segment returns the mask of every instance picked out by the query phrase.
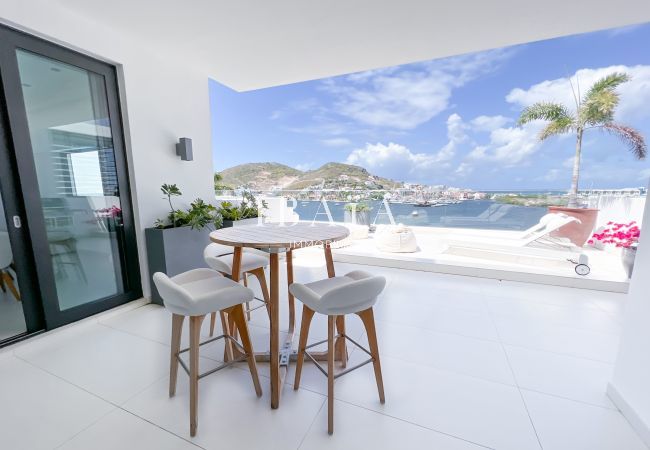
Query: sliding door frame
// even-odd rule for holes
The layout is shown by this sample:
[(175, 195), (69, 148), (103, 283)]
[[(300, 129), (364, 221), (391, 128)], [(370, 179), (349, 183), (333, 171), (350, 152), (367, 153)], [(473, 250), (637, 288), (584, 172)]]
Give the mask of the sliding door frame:
[[(10, 134), (12, 138), (17, 170), (24, 204), (23, 222), (28, 223), (28, 232), (35, 258), (36, 275), (40, 289), (45, 319), (45, 328), (50, 329), (70, 323), (141, 297), (142, 293), (136, 236), (123, 131), (123, 118), (120, 107), (116, 68), (109, 64), (22, 32), (0, 25), (0, 75), (2, 79)], [(121, 206), (124, 238), (119, 253), (125, 292), (64, 310), (59, 307), (54, 275), (38, 183), (36, 167), (32, 150), (27, 115), (22, 91), (16, 50), (22, 50), (78, 67), (102, 76), (105, 83)]]

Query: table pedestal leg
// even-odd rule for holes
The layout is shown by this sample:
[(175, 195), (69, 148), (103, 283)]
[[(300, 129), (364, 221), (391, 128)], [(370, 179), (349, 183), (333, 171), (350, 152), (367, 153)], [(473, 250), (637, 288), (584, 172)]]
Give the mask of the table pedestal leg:
[(281, 386), (280, 373), (279, 330), (279, 262), (277, 253), (270, 253), (270, 308), (271, 312), (270, 329), (270, 364), (271, 386), (271, 406), (274, 410), (279, 407), (280, 391)]

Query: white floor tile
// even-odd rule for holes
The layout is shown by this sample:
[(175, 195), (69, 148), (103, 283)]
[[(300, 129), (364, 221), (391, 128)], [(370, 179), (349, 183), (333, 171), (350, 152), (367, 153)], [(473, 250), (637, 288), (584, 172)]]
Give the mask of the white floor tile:
[(608, 409), (576, 402), (529, 391), (523, 391), (524, 398), (538, 434), (544, 450), (647, 450), (647, 448), (618, 411)]
[(606, 395), (607, 383), (611, 380), (613, 372), (613, 365), (597, 361), (573, 357), (547, 352), (505, 345), (509, 361), (519, 386), (528, 389), (614, 409), (616, 408)]
[[(497, 382), (514, 385), (514, 379), (505, 354), (501, 344), (497, 342), (438, 332), (377, 321), (377, 331), (380, 350), (380, 355), (402, 359), (409, 362), (417, 363)], [(367, 342), (364, 334), (363, 345), (367, 347)]]
[(189, 404), (187, 379), (180, 378), (176, 396), (170, 400), (167, 393), (167, 380), (161, 380), (125, 404), (125, 408), (137, 415), (155, 424), (206, 448), (270, 449), (284, 450), (297, 448), (324, 402), (326, 397), (304, 390), (294, 391), (290, 389), (284, 389), (279, 410), (271, 410), (268, 384), (263, 384), (264, 397), (256, 398), (249, 374), (237, 369), (227, 369), (201, 379), (199, 389), (199, 423), (196, 438), (189, 438)]
[(375, 309), (375, 318), (380, 321), (393, 324), (411, 326), (428, 330), (449, 333), (489, 340), (498, 341), (498, 334), (488, 311), (466, 310), (450, 307), (438, 307), (421, 305), (414, 307), (402, 302), (392, 300), (380, 303)]
[(619, 337), (613, 334), (587, 330), (564, 326), (539, 324), (532, 321), (519, 321), (512, 317), (504, 316), (494, 316), (493, 320), (498, 330), (500, 338), (503, 343), (578, 357), (590, 359), (611, 363), (615, 362), (619, 344)]
[(122, 403), (157, 380), (166, 376), (169, 370), (169, 347), (153, 341), (135, 336), (100, 325), (85, 327), (80, 333), (68, 337), (63, 346), (59, 340), (54, 340), (55, 345), (50, 345), (44, 340), (35, 348), (26, 347), (17, 349), (17, 355), (27, 360), (33, 364), (101, 397), (106, 400), (118, 404)]
[(52, 449), (66, 441), (111, 411), (112, 405), (86, 392), (15, 357), (10, 357), (0, 360), (0, 420), (0, 448), (10, 450), (29, 450)]
[(56, 450), (114, 450), (118, 449), (123, 450), (199, 450), (197, 446), (178, 437), (173, 434), (147, 422), (136, 416), (120, 409), (116, 409), (105, 417), (80, 433)]
[(563, 306), (553, 305), (520, 299), (507, 299), (491, 297), (487, 297), (486, 302), (489, 309), (494, 316), (505, 316), (518, 323), (532, 323), (539, 326), (565, 326), (592, 331), (615, 334), (620, 334), (621, 326), (609, 315), (600, 309), (579, 307), (568, 303)]
[(335, 390), (335, 398), (435, 430), (493, 448), (522, 450), (539, 448), (538, 442), (518, 390), (513, 387), (390, 358), (385, 356), (382, 360), (383, 377), (386, 393), (386, 404), (380, 405), (372, 369), (370, 365), (340, 378)]
[(327, 449), (348, 450), (370, 449), (374, 450), (417, 449), (474, 450), (485, 449), (485, 447), (477, 445), (378, 413), (354, 406), (344, 402), (335, 401), (334, 414), (334, 432), (331, 436), (327, 434), (327, 409), (324, 405), (299, 450), (323, 450)]

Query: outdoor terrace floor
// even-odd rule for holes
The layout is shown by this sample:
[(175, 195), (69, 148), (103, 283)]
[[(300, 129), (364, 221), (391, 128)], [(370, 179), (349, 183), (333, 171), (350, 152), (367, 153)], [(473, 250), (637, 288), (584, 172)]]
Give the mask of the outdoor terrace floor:
[[(189, 438), (188, 378), (180, 371), (177, 395), (171, 400), (167, 393), (171, 315), (157, 305), (130, 305), (12, 347), (0, 353), (0, 449), (111, 449), (165, 450), (216, 449), (472, 449), (490, 448), (505, 449), (633, 450), (646, 448), (605, 394), (616, 356), (626, 295), (622, 294), (398, 269), (335, 263), (339, 274), (358, 268), (387, 276), (388, 284), (375, 309), (386, 392), (386, 405), (379, 404), (372, 369), (369, 365), (335, 381), (335, 434), (327, 435), (326, 380), (310, 363), (306, 363), (300, 391), (292, 391), (293, 369), (289, 374), (279, 410), (270, 410), (268, 368), (260, 363), (264, 396), (256, 399), (246, 366), (230, 368), (204, 378), (200, 383), (199, 427), (196, 438)], [(321, 255), (309, 251), (296, 251), (295, 279), (306, 281), (326, 276)], [(264, 310), (257, 310), (250, 323), (256, 350), (267, 348), (268, 323)], [(216, 365), (223, 355), (220, 343), (204, 346), (202, 369)], [(361, 324), (351, 316), (347, 326), (350, 336), (364, 341)], [(311, 324), (313, 341), (327, 335), (322, 317)], [(282, 300), (284, 324), (286, 328), (286, 300)], [(351, 360), (360, 358), (359, 351), (351, 351)]]

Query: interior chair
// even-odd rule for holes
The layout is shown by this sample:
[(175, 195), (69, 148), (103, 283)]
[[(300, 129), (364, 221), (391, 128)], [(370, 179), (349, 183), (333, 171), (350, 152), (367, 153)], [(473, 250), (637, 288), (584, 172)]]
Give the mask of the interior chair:
[(0, 231), (0, 288), (4, 293), (8, 289), (17, 301), (21, 300), (20, 294), (15, 283), (15, 279), (11, 272), (16, 270), (13, 261), (13, 256), (8, 233), (4, 231)]
[[(257, 371), (254, 353), (251, 342), (242, 304), (253, 299), (253, 291), (223, 276), (214, 270), (203, 268), (188, 271), (170, 278), (165, 274), (160, 272), (154, 273), (153, 280), (163, 300), (165, 308), (172, 313), (172, 326), (169, 395), (174, 397), (176, 390), (178, 368), (179, 363), (188, 374), (190, 379), (190, 435), (195, 437), (198, 424), (198, 382), (201, 378), (240, 361), (247, 361), (257, 396), (261, 397), (262, 393)], [(199, 372), (199, 346), (221, 339), (236, 345), (242, 352), (243, 356), (235, 359), (231, 353), (229, 360), (218, 367), (201, 374)], [(222, 335), (200, 342), (200, 331), (205, 315), (221, 311), (228, 313), (238, 330), (242, 343), (235, 339), (226, 327)], [(181, 336), (185, 317), (189, 317), (190, 339), (189, 348), (181, 349)], [(180, 354), (189, 351), (189, 369), (181, 358)]]
[[(354, 271), (345, 275), (325, 279), (305, 284), (293, 283), (289, 288), (290, 292), (303, 303), (303, 309), (294, 385), (294, 390), (299, 388), (303, 363), (305, 356), (312, 360), (320, 371), (328, 377), (328, 433), (332, 435), (334, 427), (333, 415), (334, 401), (334, 379), (372, 362), (380, 400), (383, 405), (385, 399), (373, 309), (379, 295), (384, 289), (387, 280), (381, 276), (375, 276), (363, 271)], [(334, 373), (335, 341), (341, 338), (347, 339), (367, 354), (370, 358), (353, 367), (348, 368), (336, 374)], [(366, 332), (370, 349), (366, 349), (346, 335), (335, 335), (336, 318), (347, 314), (356, 314), (362, 319)], [(328, 339), (307, 345), (310, 324), (315, 312), (328, 316)], [(327, 368), (322, 367), (307, 350), (327, 342)]]

